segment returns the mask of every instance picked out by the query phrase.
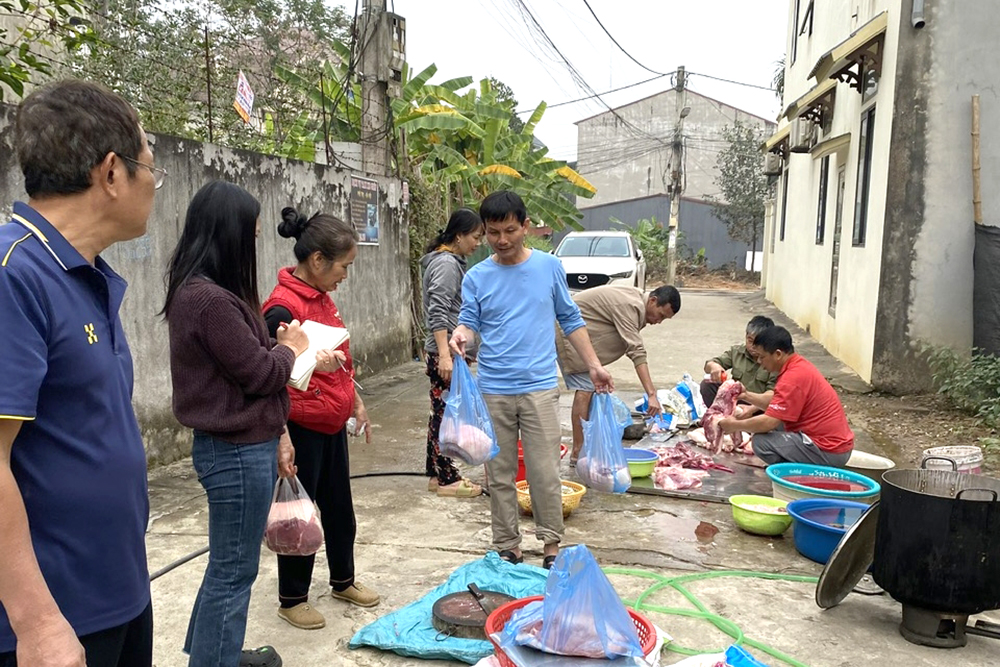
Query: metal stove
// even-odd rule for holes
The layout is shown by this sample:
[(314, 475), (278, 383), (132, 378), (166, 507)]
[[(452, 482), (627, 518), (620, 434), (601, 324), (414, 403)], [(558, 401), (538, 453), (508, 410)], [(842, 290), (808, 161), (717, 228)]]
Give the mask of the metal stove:
[(968, 625), (968, 614), (957, 614), (924, 609), (904, 604), (902, 608), (902, 621), (899, 628), (902, 636), (909, 642), (920, 645), (938, 648), (955, 648), (964, 647), (967, 643), (967, 635), (971, 634), (1000, 640), (1000, 624), (979, 620), (973, 626)]

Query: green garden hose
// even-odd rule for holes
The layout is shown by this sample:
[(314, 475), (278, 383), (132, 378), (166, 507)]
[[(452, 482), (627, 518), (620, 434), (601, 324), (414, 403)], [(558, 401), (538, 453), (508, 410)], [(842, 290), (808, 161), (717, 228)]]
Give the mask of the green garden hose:
[[(808, 667), (805, 664), (765, 644), (746, 637), (738, 626), (731, 621), (710, 611), (684, 584), (709, 579), (728, 577), (753, 578), (815, 584), (819, 580), (815, 577), (736, 570), (715, 571), (672, 577), (667, 577), (647, 571), (625, 568), (603, 568), (606, 574), (630, 576), (652, 580), (657, 582), (643, 591), (635, 601), (623, 600), (626, 605), (640, 611), (644, 611), (703, 619), (710, 622), (721, 631), (733, 639), (734, 644), (743, 644), (756, 649), (793, 667)], [(655, 593), (666, 588), (674, 589), (683, 596), (693, 605), (694, 609), (663, 607), (646, 603), (645, 600)], [(724, 649), (693, 649), (670, 642), (665, 646), (672, 651), (687, 656), (724, 652)]]

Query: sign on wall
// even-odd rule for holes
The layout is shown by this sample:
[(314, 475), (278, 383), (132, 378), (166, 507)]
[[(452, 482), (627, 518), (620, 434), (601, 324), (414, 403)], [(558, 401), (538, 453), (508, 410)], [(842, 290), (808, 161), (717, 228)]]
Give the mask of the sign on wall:
[(233, 106), (245, 123), (249, 124), (255, 96), (243, 72), (240, 71), (238, 77), (235, 102)]
[(352, 175), (349, 199), (350, 219), (360, 238), (359, 243), (377, 245), (379, 241), (380, 222), (379, 217), (379, 189), (377, 181), (370, 179)]

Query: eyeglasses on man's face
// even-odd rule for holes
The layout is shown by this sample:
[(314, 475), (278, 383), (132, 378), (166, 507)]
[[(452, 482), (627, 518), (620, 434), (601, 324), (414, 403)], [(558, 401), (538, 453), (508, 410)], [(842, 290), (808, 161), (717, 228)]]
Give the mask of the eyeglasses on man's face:
[(120, 156), (123, 160), (148, 169), (152, 173), (154, 180), (154, 189), (160, 189), (164, 183), (168, 173), (165, 169), (147, 164), (135, 159), (124, 156)]

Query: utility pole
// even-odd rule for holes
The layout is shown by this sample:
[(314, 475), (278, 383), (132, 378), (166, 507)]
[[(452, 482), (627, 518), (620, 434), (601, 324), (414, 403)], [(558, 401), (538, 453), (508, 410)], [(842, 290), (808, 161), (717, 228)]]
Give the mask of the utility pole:
[(679, 229), (679, 219), (680, 199), (683, 192), (684, 175), (683, 170), (683, 121), (690, 111), (686, 104), (686, 74), (684, 65), (677, 68), (675, 84), (675, 126), (672, 144), (670, 197), (671, 202), (667, 256), (667, 284), (674, 284), (676, 275), (677, 253), (677, 240)]
[(386, 0), (364, 0), (363, 11), (360, 21), (361, 26), (357, 42), (360, 49), (359, 67), (362, 83), (362, 107), (361, 134), (363, 171), (373, 175), (387, 175), (389, 166), (389, 138), (392, 132), (388, 112), (387, 101), (389, 62), (392, 47), (391, 38), (391, 29), (386, 12)]

